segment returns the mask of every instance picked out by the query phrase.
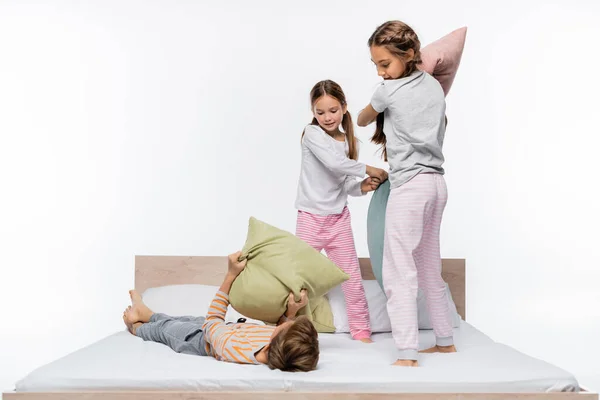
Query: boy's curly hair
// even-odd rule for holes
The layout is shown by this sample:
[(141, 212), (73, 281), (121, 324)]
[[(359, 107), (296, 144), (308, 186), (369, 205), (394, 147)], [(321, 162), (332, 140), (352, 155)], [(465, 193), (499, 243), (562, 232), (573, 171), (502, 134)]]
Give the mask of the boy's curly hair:
[(275, 336), (272, 340), (269, 347), (267, 364), (270, 369), (278, 369), (283, 371), (296, 372), (302, 371), (307, 372), (316, 369), (319, 357), (319, 352), (318, 333), (310, 320), (305, 316), (300, 316), (289, 326)]

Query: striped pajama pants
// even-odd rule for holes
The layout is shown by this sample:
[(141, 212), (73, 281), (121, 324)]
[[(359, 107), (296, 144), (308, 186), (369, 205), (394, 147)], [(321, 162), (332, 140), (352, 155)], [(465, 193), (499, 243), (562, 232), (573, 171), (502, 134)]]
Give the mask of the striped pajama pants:
[(329, 259), (351, 277), (341, 285), (345, 298), (351, 336), (357, 340), (371, 337), (369, 313), (365, 292), (362, 283), (362, 278), (351, 226), (351, 219), (349, 210), (346, 206), (341, 214), (325, 215), (317, 215), (302, 211), (298, 211), (296, 235), (319, 252), (324, 249)]
[(422, 288), (426, 297), (429, 314), (435, 335), (437, 345), (446, 346), (453, 344), (453, 332), (444, 281), (441, 276), (441, 262), (439, 236), (442, 216), (447, 200), (447, 189), (443, 175), (435, 173), (420, 174), (401, 186), (391, 190), (386, 211), (382, 273), (385, 293), (387, 297), (387, 308), (392, 326), (392, 333), (398, 352), (398, 359), (417, 360), (418, 344), (417, 287)]
[(151, 341), (164, 344), (168, 346), (176, 352), (185, 354), (207, 356), (206, 345), (204, 333), (201, 329), (205, 321), (205, 317), (196, 317), (184, 316), (174, 317), (159, 313), (154, 313), (151, 317), (149, 322), (143, 324), (136, 329), (136, 335), (146, 341)]

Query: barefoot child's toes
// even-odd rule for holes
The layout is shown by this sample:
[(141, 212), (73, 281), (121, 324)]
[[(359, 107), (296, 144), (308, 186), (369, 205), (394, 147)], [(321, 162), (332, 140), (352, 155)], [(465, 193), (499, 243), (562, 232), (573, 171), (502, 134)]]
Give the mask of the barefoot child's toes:
[(136, 308), (128, 307), (128, 308), (124, 314), (124, 317), (129, 324), (133, 324), (140, 321), (139, 313), (138, 312)]
[(153, 313), (143, 302), (141, 297), (138, 292), (134, 290), (130, 290), (129, 293), (131, 298), (132, 306), (128, 306), (124, 313), (124, 319), (126, 319), (128, 324), (134, 324), (139, 322), (144, 323), (149, 322), (151, 317)]
[(127, 310), (123, 315), (123, 320), (128, 330), (131, 334), (134, 334), (133, 325), (133, 323), (129, 322)]
[(439, 351), (437, 346), (433, 346), (433, 347), (424, 350), (418, 351), (421, 353), (434, 353)]
[(428, 349), (419, 351), (421, 353), (435, 353), (439, 352), (440, 353), (452, 353), (457, 352), (457, 351), (454, 345), (448, 346), (441, 346), (437, 345)]
[(142, 303), (142, 299), (140, 294), (135, 290), (130, 290), (129, 292), (132, 303), (134, 305), (141, 303)]
[(449, 345), (451, 346), (437, 346), (439, 352), (444, 353), (452, 353), (457, 352), (457, 351), (454, 345)]
[(418, 362), (415, 360), (398, 360), (392, 365), (397, 366), (403, 366), (414, 367), (418, 367)]

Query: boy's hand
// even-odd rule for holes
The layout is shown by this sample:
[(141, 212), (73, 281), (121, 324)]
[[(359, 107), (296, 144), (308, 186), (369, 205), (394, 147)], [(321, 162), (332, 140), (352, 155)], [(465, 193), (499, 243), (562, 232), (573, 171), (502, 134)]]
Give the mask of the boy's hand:
[(380, 180), (377, 178), (373, 178), (369, 177), (365, 179), (364, 179), (361, 184), (361, 190), (364, 194), (365, 193), (376, 190), (380, 184)]
[(232, 278), (236, 278), (243, 270), (246, 266), (247, 260), (238, 261), (242, 253), (239, 251), (229, 255), (228, 258), (228, 273)]
[(303, 288), (300, 292), (300, 301), (298, 302), (295, 301), (294, 293), (290, 292), (288, 299), (286, 314), (286, 318), (294, 318), (299, 311), (308, 304), (307, 290)]

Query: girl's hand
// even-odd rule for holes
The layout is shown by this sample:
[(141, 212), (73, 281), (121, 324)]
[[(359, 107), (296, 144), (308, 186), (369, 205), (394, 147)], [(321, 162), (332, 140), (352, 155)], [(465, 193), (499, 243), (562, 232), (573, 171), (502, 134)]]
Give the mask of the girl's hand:
[(308, 304), (307, 289), (302, 289), (300, 293), (300, 301), (298, 302), (295, 301), (294, 293), (290, 292), (288, 299), (286, 314), (286, 318), (294, 318), (299, 311)]
[(387, 171), (383, 170), (384, 169), (374, 167), (367, 165), (366, 170), (367, 176), (368, 174), (371, 178), (375, 178), (379, 180), (379, 183), (381, 183), (388, 179), (388, 175)]
[(378, 179), (373, 179), (375, 178), (367, 177), (369, 178), (364, 179), (361, 184), (361, 190), (364, 194), (365, 193), (376, 190), (378, 187), (380, 183)]

